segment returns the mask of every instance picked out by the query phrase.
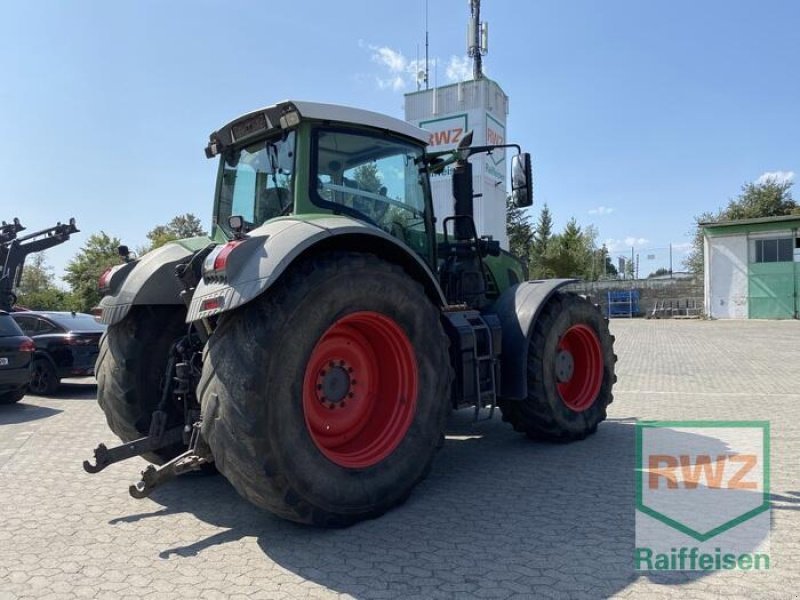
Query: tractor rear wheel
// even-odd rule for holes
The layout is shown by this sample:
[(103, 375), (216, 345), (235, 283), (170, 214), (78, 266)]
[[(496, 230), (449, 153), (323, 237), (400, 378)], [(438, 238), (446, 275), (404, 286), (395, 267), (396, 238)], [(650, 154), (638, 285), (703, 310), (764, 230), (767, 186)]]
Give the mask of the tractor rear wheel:
[(223, 317), (208, 343), (199, 390), (203, 415), (203, 435), (209, 444), (219, 471), (251, 502), (289, 520), (323, 526), (342, 526), (379, 515), (403, 501), (428, 472), (443, 431), (449, 404), (450, 371), (446, 337), (439, 321), (439, 312), (419, 285), (400, 268), (368, 254), (337, 253), (311, 258), (292, 268), (266, 295)]
[[(129, 442), (148, 434), (152, 415), (160, 403), (164, 382), (165, 372), (172, 344), (186, 332), (185, 310), (174, 306), (137, 306), (120, 322), (109, 327), (101, 339), (95, 371), (98, 386), (97, 397), (111, 430), (124, 442)], [(161, 464), (183, 451), (182, 445), (178, 444), (144, 455), (150, 462)], [(168, 413), (167, 428), (183, 423), (182, 409), (170, 405)]]
[(614, 371), (616, 359), (613, 349), (613, 337), (609, 332), (607, 320), (596, 307), (584, 298), (571, 293), (558, 292), (549, 299), (536, 320), (528, 349), (528, 397), (521, 401), (505, 400), (500, 402), (504, 420), (511, 423), (515, 430), (525, 433), (529, 438), (560, 442), (568, 442), (582, 439), (595, 432), (599, 423), (606, 419), (606, 408), (613, 400), (612, 387), (616, 379)]

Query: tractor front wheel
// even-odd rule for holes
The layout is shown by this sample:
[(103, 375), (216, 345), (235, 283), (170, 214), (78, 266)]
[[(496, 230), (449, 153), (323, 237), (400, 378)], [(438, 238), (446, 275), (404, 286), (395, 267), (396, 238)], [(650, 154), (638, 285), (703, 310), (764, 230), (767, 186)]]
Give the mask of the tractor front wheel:
[(199, 391), (202, 402), (204, 438), (209, 442), (217, 467), (241, 495), (257, 505), (289, 520), (323, 526), (342, 526), (379, 515), (404, 500), (429, 469), (443, 430), (449, 403), (450, 370), (446, 337), (439, 321), (439, 311), (426, 296), (422, 288), (400, 268), (367, 254), (337, 253), (306, 260), (283, 276), (266, 295), (230, 314), (223, 315), (207, 347)]
[(529, 438), (560, 442), (579, 440), (595, 432), (599, 423), (606, 419), (606, 408), (613, 400), (612, 387), (616, 379), (614, 371), (616, 359), (613, 349), (613, 338), (609, 331), (607, 321), (598, 309), (586, 299), (571, 293), (558, 292), (549, 299), (536, 320), (529, 344), (527, 369), (528, 395), (524, 400), (501, 400), (500, 405), (504, 420), (510, 422), (515, 430), (525, 433)]

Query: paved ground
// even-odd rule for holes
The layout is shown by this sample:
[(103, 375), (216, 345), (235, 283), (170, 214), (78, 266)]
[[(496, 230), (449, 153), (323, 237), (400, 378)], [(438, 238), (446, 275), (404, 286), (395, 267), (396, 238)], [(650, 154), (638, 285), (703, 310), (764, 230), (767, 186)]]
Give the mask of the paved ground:
[[(241, 501), (221, 477), (188, 476), (141, 502), (128, 497), (127, 487), (145, 463), (131, 460), (89, 477), (80, 467), (98, 441), (111, 442), (90, 381), (66, 386), (58, 399), (28, 398), (18, 405), (0, 407), (0, 598), (281, 598), (285, 597), (426, 598), (595, 598), (613, 596), (636, 598), (698, 598), (727, 597), (797, 598), (800, 587), (800, 366), (800, 322), (764, 322), (616, 321), (619, 379), (610, 418), (593, 438), (579, 444), (556, 446), (527, 442), (497, 419), (472, 429), (468, 412), (455, 413), (450, 424), (451, 435), (430, 476), (405, 505), (379, 519), (339, 531), (314, 530), (281, 521)], [(772, 424), (772, 569), (769, 573), (731, 572), (714, 574), (640, 575), (631, 570), (634, 541), (634, 422), (638, 419), (689, 419), (770, 419)]]

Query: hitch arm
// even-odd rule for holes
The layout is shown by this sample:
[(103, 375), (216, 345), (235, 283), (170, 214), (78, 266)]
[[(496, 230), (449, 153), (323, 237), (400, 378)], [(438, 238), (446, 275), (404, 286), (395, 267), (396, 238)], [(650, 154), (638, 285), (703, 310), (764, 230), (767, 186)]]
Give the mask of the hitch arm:
[(159, 436), (148, 435), (128, 443), (108, 449), (102, 442), (94, 451), (95, 465), (88, 460), (83, 462), (83, 468), (88, 473), (97, 473), (110, 465), (144, 453), (160, 449), (181, 442), (183, 438), (183, 425), (165, 431)]
[(150, 464), (141, 474), (141, 481), (129, 486), (129, 494), (138, 500), (149, 496), (155, 488), (185, 473), (200, 469), (202, 465), (209, 462), (206, 458), (197, 455), (195, 449), (190, 449), (159, 467)]

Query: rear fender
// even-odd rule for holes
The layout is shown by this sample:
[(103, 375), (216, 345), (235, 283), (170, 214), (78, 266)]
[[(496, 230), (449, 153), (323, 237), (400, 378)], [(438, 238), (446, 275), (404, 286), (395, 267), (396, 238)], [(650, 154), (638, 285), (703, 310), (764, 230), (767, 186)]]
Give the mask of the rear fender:
[(44, 360), (50, 364), (53, 368), (57, 370), (57, 366), (55, 362), (49, 353), (39, 350), (34, 351), (33, 360)]
[(121, 321), (134, 305), (179, 305), (184, 303), (180, 297), (181, 285), (175, 274), (175, 267), (199, 250), (213, 242), (207, 237), (199, 237), (166, 244), (129, 263), (123, 265), (114, 272), (109, 283), (110, 293), (102, 298), (99, 305), (102, 310), (101, 322), (110, 325)]
[(542, 308), (553, 294), (562, 287), (578, 280), (572, 279), (552, 279), (521, 282), (507, 289), (496, 302), (493, 308), (501, 322), (502, 332), (501, 380), (499, 396), (505, 399), (522, 400), (527, 396), (527, 368), (529, 341), (537, 318)]
[(343, 251), (368, 252), (400, 265), (414, 278), (422, 284), (431, 300), (440, 307), (446, 303), (436, 279), (427, 266), (412, 250), (387, 233), (375, 227), (349, 217), (332, 215), (301, 219), (295, 218), (281, 218), (266, 223), (250, 232), (247, 239), (228, 254), (224, 281), (208, 281), (205, 277), (196, 288), (187, 317), (189, 322), (231, 311), (251, 301), (268, 290), (293, 263), (315, 252)]

